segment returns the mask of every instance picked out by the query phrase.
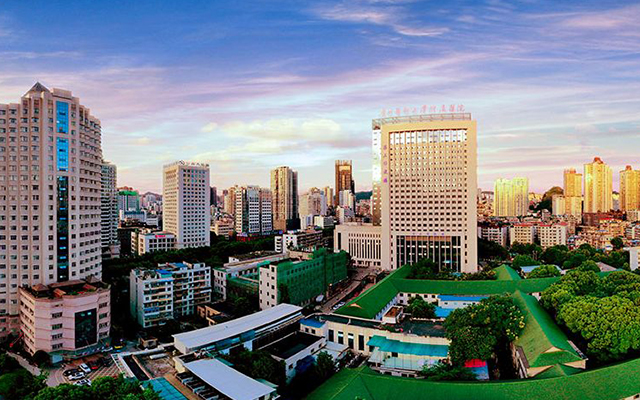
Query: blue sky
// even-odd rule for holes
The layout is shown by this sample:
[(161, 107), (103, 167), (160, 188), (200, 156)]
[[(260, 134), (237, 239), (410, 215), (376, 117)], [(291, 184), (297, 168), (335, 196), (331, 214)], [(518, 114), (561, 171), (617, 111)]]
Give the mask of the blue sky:
[(0, 9), (0, 102), (15, 102), (37, 79), (47, 86), (69, 89), (103, 122), (103, 156), (119, 166), (119, 185), (133, 186), (141, 190), (161, 190), (161, 165), (180, 159), (210, 162), (212, 184), (223, 189), (234, 184), (258, 184), (268, 186), (270, 168), (286, 164), (299, 171), (301, 189), (333, 184), (333, 160), (353, 158), (357, 190), (371, 187), (370, 122), (384, 108), (463, 104), (479, 123), (479, 187), (490, 188), (495, 177), (527, 176), (537, 192), (562, 183), (563, 168), (578, 168), (598, 155), (613, 168), (616, 189), (619, 171), (628, 163), (640, 169), (640, 3), (616, 1), (404, 1), (400, 0), (292, 1), (111, 1), (73, 2), (52, 0), (36, 2), (6, 2)]

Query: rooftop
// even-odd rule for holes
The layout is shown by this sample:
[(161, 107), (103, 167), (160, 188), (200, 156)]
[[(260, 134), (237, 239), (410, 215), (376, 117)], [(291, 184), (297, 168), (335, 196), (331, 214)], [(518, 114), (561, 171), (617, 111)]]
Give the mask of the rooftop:
[(377, 373), (366, 367), (355, 369), (343, 369), (307, 397), (307, 400), (352, 400), (358, 396), (370, 400), (383, 400), (396, 399), (401, 392), (403, 398), (418, 400), (440, 400), (463, 399), (486, 400), (538, 399), (551, 400), (619, 400), (640, 393), (640, 358), (630, 361), (602, 368), (546, 379), (531, 379), (508, 381), (478, 382), (438, 382), (421, 379), (394, 377)]
[(271, 344), (262, 350), (265, 350), (274, 356), (285, 360), (322, 339), (321, 337), (299, 331), (297, 331)]
[(176, 348), (186, 353), (215, 343), (254, 330), (282, 319), (300, 313), (302, 308), (294, 305), (286, 304), (281, 304), (274, 307), (252, 314), (223, 323), (188, 332), (181, 333), (173, 335), (174, 341)]
[(266, 396), (275, 391), (275, 389), (263, 383), (257, 381), (241, 373), (217, 359), (203, 359), (185, 364), (187, 369), (207, 384), (223, 394), (233, 400), (253, 400)]
[(396, 116), (374, 119), (372, 122), (372, 129), (379, 129), (383, 125), (396, 124), (420, 122), (447, 121), (471, 121), (471, 113), (455, 113), (440, 113), (424, 114), (400, 116)]
[(50, 298), (48, 299), (60, 298), (63, 296), (70, 296), (79, 295), (100, 290), (101, 289), (108, 289), (108, 285), (92, 277), (90, 277), (85, 280), (74, 280), (49, 284), (50, 285), (38, 284), (23, 289), (27, 291), (37, 298)]

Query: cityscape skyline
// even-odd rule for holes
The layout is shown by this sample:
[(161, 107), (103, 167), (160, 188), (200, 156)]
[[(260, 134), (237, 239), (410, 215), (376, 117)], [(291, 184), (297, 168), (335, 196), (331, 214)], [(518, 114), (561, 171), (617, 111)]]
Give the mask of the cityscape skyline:
[[(119, 167), (119, 182), (142, 191), (161, 192), (162, 165), (180, 159), (211, 163), (211, 185), (224, 189), (235, 184), (269, 186), (269, 171), (283, 162), (300, 173), (300, 192), (332, 183), (331, 166), (336, 159), (352, 159), (357, 190), (371, 189), (371, 147), (370, 120), (379, 117), (380, 110), (428, 105), (463, 104), (478, 122), (478, 186), (488, 191), (496, 178), (529, 177), (533, 191), (541, 192), (554, 185), (561, 186), (563, 170), (572, 167), (579, 170), (597, 156), (613, 168), (613, 189), (619, 188), (619, 173), (628, 163), (636, 169), (640, 161), (633, 150), (640, 121), (635, 113), (640, 100), (634, 97), (638, 84), (637, 25), (632, 21), (640, 6), (626, 2), (545, 4), (487, 2), (476, 8), (465, 2), (440, 6), (409, 2), (373, 2), (359, 1), (316, 4), (252, 4), (240, 13), (233, 4), (186, 7), (140, 3), (127, 10), (107, 10), (99, 3), (75, 12), (83, 18), (70, 19), (68, 29), (43, 22), (72, 12), (51, 2), (35, 14), (27, 4), (8, 4), (0, 14), (1, 103), (15, 102), (36, 79), (46, 86), (72, 89), (90, 109), (99, 110), (105, 139), (104, 157)], [(255, 58), (261, 59), (261, 68), (256, 73)], [(496, 25), (510, 33), (497, 35)], [(180, 29), (171, 29), (171, 22), (180, 23)]]

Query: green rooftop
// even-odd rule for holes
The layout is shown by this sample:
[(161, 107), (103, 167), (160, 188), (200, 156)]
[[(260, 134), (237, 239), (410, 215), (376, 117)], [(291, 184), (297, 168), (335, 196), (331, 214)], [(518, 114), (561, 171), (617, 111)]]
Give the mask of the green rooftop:
[(415, 400), (518, 400), (522, 399), (567, 400), (620, 400), (640, 393), (640, 359), (634, 360), (598, 369), (545, 379), (529, 379), (509, 381), (477, 382), (437, 382), (412, 378), (394, 377), (377, 373), (366, 367), (355, 369), (344, 369), (331, 378), (310, 395), (306, 400), (353, 400), (357, 397), (363, 400), (396, 400), (400, 398)]
[(512, 296), (516, 304), (521, 310), (525, 317), (525, 327), (519, 338), (515, 340), (514, 344), (521, 347), (526, 357), (530, 367), (542, 367), (551, 365), (564, 364), (583, 360), (569, 342), (567, 337), (533, 296), (524, 294), (518, 290)]
[[(516, 272), (509, 267), (505, 266), (500, 267), (502, 272), (498, 271), (499, 279), (495, 280), (478, 281), (426, 280), (406, 279), (411, 267), (407, 265), (392, 273), (376, 285), (366, 291), (358, 297), (336, 311), (337, 314), (368, 319), (374, 319), (378, 313), (400, 293), (436, 294), (453, 295), (497, 295), (511, 293), (519, 290), (525, 293), (539, 293), (560, 279), (556, 277), (533, 279), (515, 279)], [(503, 279), (499, 277), (505, 278), (509, 277), (512, 279)]]

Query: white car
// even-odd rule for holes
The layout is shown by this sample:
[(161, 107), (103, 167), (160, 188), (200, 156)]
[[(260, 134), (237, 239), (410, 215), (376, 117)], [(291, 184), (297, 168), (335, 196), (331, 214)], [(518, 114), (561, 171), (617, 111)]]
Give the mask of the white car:
[(75, 385), (82, 386), (91, 386), (91, 380), (89, 379), (83, 379), (75, 383)]
[(90, 373), (91, 371), (91, 369), (87, 364), (83, 363), (79, 365), (78, 368), (84, 372), (86, 374)]
[(73, 374), (68, 377), (71, 380), (79, 380), (85, 378), (86, 376), (84, 372), (78, 372), (74, 374)]

